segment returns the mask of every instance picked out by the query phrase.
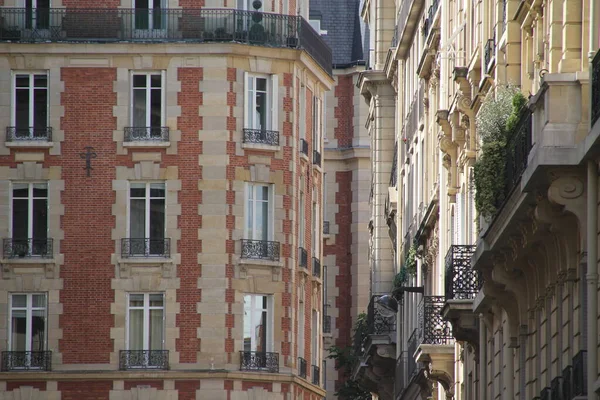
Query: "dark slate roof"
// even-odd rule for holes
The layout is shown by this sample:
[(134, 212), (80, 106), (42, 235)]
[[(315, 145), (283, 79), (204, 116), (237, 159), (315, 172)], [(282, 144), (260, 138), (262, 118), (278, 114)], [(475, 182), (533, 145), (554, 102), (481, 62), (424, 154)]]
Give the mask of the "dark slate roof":
[(319, 19), (321, 22), (321, 30), (328, 33), (322, 36), (332, 50), (334, 67), (345, 67), (366, 62), (366, 58), (369, 54), (368, 49), (368, 29), (361, 19), (359, 15), (363, 0), (310, 0), (310, 19)]

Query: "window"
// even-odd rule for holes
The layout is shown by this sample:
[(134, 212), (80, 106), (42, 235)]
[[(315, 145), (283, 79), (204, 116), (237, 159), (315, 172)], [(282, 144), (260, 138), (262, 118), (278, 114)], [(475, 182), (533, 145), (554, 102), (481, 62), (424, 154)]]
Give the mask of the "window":
[(12, 183), (11, 241), (12, 246), (10, 256), (15, 256), (22, 257), (35, 255), (36, 256), (42, 256), (52, 252), (48, 238), (48, 191), (46, 183)]
[(50, 5), (50, 0), (25, 0), (25, 13), (26, 29), (49, 29), (49, 19), (50, 15), (49, 11)]
[(247, 187), (246, 232), (246, 238), (251, 240), (268, 241), (272, 240), (272, 201), (273, 203), (271, 185), (262, 184), (248, 183)]
[(154, 138), (159, 139), (163, 136), (161, 127), (165, 125), (164, 83), (163, 74), (159, 72), (155, 73), (136, 73), (132, 74), (131, 126), (132, 130), (130, 140), (136, 140)]
[[(312, 246), (313, 256), (319, 258), (320, 250), (319, 244), (319, 240), (321, 236), (318, 234), (322, 228), (319, 223), (319, 219), (317, 203), (313, 201), (312, 208), (312, 225), (313, 229), (311, 230), (312, 236)], [(316, 189), (315, 191), (312, 193), (316, 193)]]
[(42, 293), (20, 293), (10, 295), (9, 344), (8, 346), (11, 352), (24, 353), (22, 354), (15, 354), (9, 357), (9, 369), (44, 369), (47, 359), (44, 352), (46, 348), (47, 331), (46, 308), (46, 295)]
[(251, 294), (244, 295), (244, 333), (243, 346), (244, 352), (272, 352), (272, 297), (267, 295)]
[(319, 315), (318, 311), (313, 310), (312, 315), (312, 365), (319, 367), (320, 351), (320, 338), (321, 336), (319, 330), (320, 330), (319, 321)]
[(246, 88), (245, 93), (245, 128), (256, 130), (278, 130), (277, 109), (277, 75), (252, 75), (245, 73)]
[(320, 114), (321, 103), (318, 97), (313, 96), (313, 115), (312, 119), (313, 125), (312, 129), (313, 131), (313, 149), (318, 152), (320, 152), (320, 146), (321, 134), (320, 130), (321, 126), (321, 112)]
[[(305, 200), (304, 191), (301, 189), (299, 197), (299, 220), (298, 218), (299, 226), (299, 235), (298, 239), (299, 243), (299, 247), (304, 248), (305, 243), (305, 223), (306, 225), (305, 216)], [(303, 179), (300, 180), (303, 181)]]
[(306, 88), (303, 84), (300, 89), (300, 113), (299, 120), (300, 138), (305, 140), (306, 136)]
[(298, 316), (298, 356), (304, 358), (305, 354), (305, 305), (306, 305), (304, 300), (305, 296), (304, 284), (299, 287), (299, 293)]
[(14, 87), (12, 117), (13, 126), (12, 139), (48, 139), (48, 78), (46, 73), (16, 73), (14, 76)]
[(163, 293), (130, 293), (128, 301), (127, 342), (128, 358), (127, 367), (131, 368), (142, 367), (161, 367), (165, 361), (162, 350), (164, 346), (164, 318), (165, 314), (164, 297)]
[(165, 237), (165, 183), (130, 183), (130, 190), (129, 231), (130, 249), (130, 254), (137, 255), (164, 255), (166, 246)]
[(166, 29), (166, 14), (162, 9), (166, 8), (166, 0), (135, 0), (135, 30), (157, 30)]

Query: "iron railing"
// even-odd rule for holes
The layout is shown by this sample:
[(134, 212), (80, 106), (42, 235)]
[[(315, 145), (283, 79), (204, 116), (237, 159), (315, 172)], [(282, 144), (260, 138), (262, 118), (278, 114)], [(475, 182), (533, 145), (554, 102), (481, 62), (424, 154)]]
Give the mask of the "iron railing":
[(434, 22), (434, 18), (436, 14), (437, 10), (439, 6), (439, 0), (433, 0), (432, 4), (429, 8), (427, 12), (427, 17), (424, 22), (423, 27), (423, 34), (424, 38), (427, 38), (430, 32)]
[(397, 185), (397, 177), (398, 151), (398, 143), (396, 140), (394, 148), (393, 161), (391, 170), (390, 175), (390, 179), (389, 186), (392, 187), (396, 187)]
[[(405, 118), (402, 130), (402, 139), (407, 146), (410, 147), (414, 136), (419, 127), (419, 122), (424, 113), (424, 107), (423, 103), (424, 95), (424, 85), (420, 85), (413, 95), (409, 113)], [(404, 157), (402, 161), (404, 162)]]
[(581, 350), (573, 357), (572, 380), (572, 384), (573, 396), (587, 396), (587, 350)]
[(312, 365), (312, 383), (315, 385), (320, 385), (320, 367), (318, 366)]
[(532, 147), (532, 114), (529, 109), (525, 109), (519, 121), (515, 130), (509, 138), (506, 147), (506, 162), (504, 196), (501, 203), (496, 209), (500, 209), (503, 204), (508, 198), (513, 190), (520, 181), (521, 177), (527, 166), (529, 153)]
[(154, 369), (169, 370), (169, 350), (121, 350), (119, 356), (119, 370), (146, 369)]
[(306, 249), (302, 248), (304, 247), (299, 247), (299, 266), (302, 267), (306, 268), (307, 267), (307, 263), (308, 257)]
[(302, 153), (308, 157), (308, 144), (307, 140), (303, 139), (300, 139), (300, 149), (301, 153)]
[(312, 272), (314, 277), (320, 278), (321, 276), (321, 265), (320, 261), (317, 257), (313, 257), (312, 259), (313, 263), (313, 270)]
[(305, 359), (301, 357), (298, 357), (298, 375), (302, 378), (306, 378), (307, 376), (307, 363)]
[(50, 371), (52, 364), (52, 351), (3, 351), (2, 354), (1, 366), (0, 371), (18, 371), (39, 370)]
[(242, 239), (242, 248), (241, 257), (248, 259), (259, 259), (275, 261), (279, 261), (280, 257), (280, 243), (273, 241), (256, 240)]
[(170, 257), (170, 238), (155, 239), (147, 238), (121, 238), (121, 258), (140, 257), (163, 257), (167, 258)]
[(279, 132), (275, 131), (256, 129), (251, 129), (245, 128), (243, 131), (243, 142), (248, 143), (263, 144), (273, 146), (279, 146)]
[(169, 127), (124, 127), (124, 142), (141, 141), (145, 141), (168, 142), (169, 140)]
[(447, 253), (445, 259), (445, 300), (462, 300), (473, 299), (479, 291), (483, 283), (481, 273), (474, 270), (471, 266), (471, 258), (475, 250), (476, 246), (472, 245), (451, 245)]
[(35, 127), (20, 128), (12, 126), (6, 128), (6, 142), (30, 142), (39, 141), (52, 142), (52, 127), (39, 128)]
[(320, 168), (321, 164), (321, 154), (319, 151), (313, 150), (313, 164), (319, 166)]
[(569, 365), (563, 369), (562, 376), (562, 399), (567, 400), (571, 400), (573, 396), (572, 383), (573, 374), (572, 373), (572, 366)]
[(378, 295), (371, 296), (371, 300), (367, 310), (367, 325), (369, 334), (387, 334), (396, 332), (396, 316), (386, 317), (381, 314), (379, 306), (377, 306), (376, 301), (382, 296)]
[(563, 400), (562, 396), (562, 392), (561, 388), (562, 384), (562, 376), (558, 376), (553, 379), (552, 379), (550, 387), (550, 398), (553, 400)]
[(279, 373), (279, 354), (272, 352), (262, 352), (244, 351), (240, 351), (240, 371), (263, 371), (275, 373)]
[(594, 125), (600, 117), (600, 51), (598, 51), (593, 59), (592, 63), (591, 82), (591, 126), (593, 127)]
[(408, 346), (408, 374), (409, 378), (418, 372), (417, 363), (415, 357), (419, 343), (418, 329), (414, 329), (412, 333), (407, 342)]
[(489, 73), (492, 68), (492, 61), (495, 57), (496, 47), (496, 42), (495, 31), (493, 37), (493, 38), (487, 40), (484, 49), (484, 53), (485, 73)]
[(0, 8), (0, 41), (35, 42), (129, 42), (133, 41), (152, 42), (234, 42), (262, 46), (304, 49), (328, 74), (332, 73), (332, 55), (331, 50), (320, 35), (302, 17), (233, 9), (127, 9), (105, 8), (89, 9), (71, 8), (30, 9), (24, 8)]
[(323, 333), (331, 333), (331, 316), (329, 315), (323, 315)]
[(53, 258), (53, 239), (49, 238), (3, 238), (3, 254), (4, 258), (23, 258), (30, 257)]
[(551, 389), (548, 387), (544, 387), (540, 392), (539, 400), (551, 400)]
[(326, 235), (330, 234), (330, 221), (323, 221), (323, 234)]
[(442, 319), (441, 312), (445, 302), (444, 296), (424, 296), (418, 307), (418, 338), (420, 344), (442, 345), (453, 344), (453, 339), (452, 332), (450, 323)]

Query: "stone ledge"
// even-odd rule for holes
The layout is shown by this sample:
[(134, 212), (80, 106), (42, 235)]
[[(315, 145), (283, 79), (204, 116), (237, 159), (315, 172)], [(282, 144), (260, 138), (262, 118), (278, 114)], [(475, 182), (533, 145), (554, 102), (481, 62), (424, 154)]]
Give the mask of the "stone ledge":
[(33, 141), (21, 141), (5, 142), (5, 146), (8, 148), (50, 148), (54, 146), (54, 142), (42, 141), (37, 141), (31, 140)]
[(171, 146), (171, 142), (169, 141), (132, 141), (128, 142), (123, 142), (122, 145), (125, 148), (167, 148)]
[(257, 143), (242, 143), (240, 148), (247, 150), (259, 150), (277, 152), (281, 150), (281, 147), (278, 145), (272, 145)]

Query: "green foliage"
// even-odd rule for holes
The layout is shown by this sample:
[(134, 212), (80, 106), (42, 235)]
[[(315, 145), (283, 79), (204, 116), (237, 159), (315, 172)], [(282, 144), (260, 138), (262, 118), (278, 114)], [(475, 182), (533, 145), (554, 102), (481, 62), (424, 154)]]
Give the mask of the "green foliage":
[(474, 181), (476, 189), (475, 198), (475, 205), (478, 213), (486, 219), (491, 219), (495, 214), (497, 210), (497, 206), (504, 200), (504, 179), (503, 179), (505, 168), (505, 142), (498, 142), (485, 143), (482, 147), (482, 154), (474, 166)]
[(405, 263), (404, 265), (408, 273), (412, 276), (416, 275), (417, 264), (416, 259), (417, 249), (415, 244), (413, 243), (410, 247), (406, 256)]
[(403, 286), (403, 284), (407, 282), (408, 280), (408, 273), (407, 269), (403, 266), (400, 270), (398, 274), (396, 274), (394, 278), (393, 283), (394, 288), (397, 288)]

